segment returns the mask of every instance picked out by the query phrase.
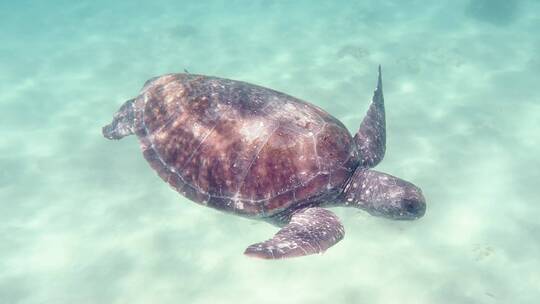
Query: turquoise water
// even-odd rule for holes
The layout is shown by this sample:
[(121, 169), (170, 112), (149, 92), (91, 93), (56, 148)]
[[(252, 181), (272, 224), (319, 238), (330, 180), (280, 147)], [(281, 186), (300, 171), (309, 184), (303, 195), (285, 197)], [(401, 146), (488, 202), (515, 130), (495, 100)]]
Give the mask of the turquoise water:
[[(540, 293), (540, 206), (539, 201), (540, 131), (540, 2), (532, 0), (379, 1), (117, 1), (1, 1), (0, 8), (0, 303), (537, 303)], [(280, 261), (261, 261), (241, 255), (247, 245), (270, 238), (276, 227), (203, 208), (178, 195), (157, 177), (142, 157), (134, 136), (115, 143), (102, 138), (101, 128), (124, 101), (135, 96), (147, 78), (170, 72), (190, 72), (248, 81), (288, 93), (317, 104), (342, 120), (352, 132), (358, 128), (374, 89), (377, 64), (383, 64), (388, 140), (386, 157), (377, 169), (409, 180), (422, 187), (429, 204), (426, 217), (414, 222), (395, 222), (370, 216), (356, 209), (333, 209), (345, 226), (346, 238), (324, 254)]]

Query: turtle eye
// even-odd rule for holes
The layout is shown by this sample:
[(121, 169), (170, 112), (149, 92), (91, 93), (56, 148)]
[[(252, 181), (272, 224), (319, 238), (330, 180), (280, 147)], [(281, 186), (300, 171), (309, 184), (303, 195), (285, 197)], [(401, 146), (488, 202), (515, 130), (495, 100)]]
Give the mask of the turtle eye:
[(419, 204), (416, 202), (412, 200), (407, 199), (402, 202), (402, 207), (407, 213), (412, 214), (416, 214), (419, 209)]

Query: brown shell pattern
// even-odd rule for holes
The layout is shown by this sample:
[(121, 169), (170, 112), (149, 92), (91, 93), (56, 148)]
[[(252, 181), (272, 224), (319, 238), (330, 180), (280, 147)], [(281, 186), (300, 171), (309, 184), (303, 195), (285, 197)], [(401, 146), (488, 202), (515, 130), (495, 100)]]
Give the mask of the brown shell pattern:
[(164, 180), (179, 192), (194, 201), (219, 209), (249, 216), (261, 216), (272, 215), (294, 204), (307, 203), (311, 200), (328, 199), (336, 195), (358, 163), (357, 153), (350, 134), (339, 121), (318, 107), (276, 91), (238, 81), (188, 74), (171, 74), (154, 79), (144, 87), (136, 102), (141, 125), (138, 132), (145, 158)]

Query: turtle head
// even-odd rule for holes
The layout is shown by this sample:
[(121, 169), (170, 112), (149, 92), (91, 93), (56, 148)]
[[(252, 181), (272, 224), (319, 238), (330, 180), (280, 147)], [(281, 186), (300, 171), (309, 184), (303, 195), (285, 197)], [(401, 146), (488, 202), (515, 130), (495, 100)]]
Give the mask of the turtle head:
[(426, 209), (426, 201), (420, 189), (411, 183), (404, 181), (392, 186), (384, 196), (383, 194), (384, 199), (380, 201), (374, 200), (379, 204), (373, 204), (377, 207), (375, 212), (384, 217), (395, 220), (414, 220), (424, 216)]
[(362, 209), (373, 215), (387, 218), (395, 220), (414, 220), (423, 216), (426, 211), (426, 202), (421, 190), (418, 187), (411, 183), (391, 175), (371, 170), (360, 169), (355, 172), (343, 193), (345, 205), (352, 206)]
[(113, 120), (111, 123), (103, 127), (102, 130), (103, 135), (108, 139), (114, 140), (118, 140), (126, 136), (133, 134), (135, 129), (134, 127), (135, 115), (134, 102), (135, 98), (130, 100), (126, 101), (114, 115)]

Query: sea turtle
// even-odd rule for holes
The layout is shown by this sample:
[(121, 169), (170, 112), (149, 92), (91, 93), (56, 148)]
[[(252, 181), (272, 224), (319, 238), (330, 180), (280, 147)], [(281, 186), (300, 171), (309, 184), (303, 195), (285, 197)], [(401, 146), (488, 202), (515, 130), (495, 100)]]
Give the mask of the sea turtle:
[(178, 192), (194, 202), (226, 212), (254, 219), (263, 220), (282, 228), (270, 239), (247, 247), (245, 255), (267, 259), (279, 259), (323, 252), (343, 238), (345, 230), (336, 215), (323, 207), (346, 206), (360, 208), (373, 215), (394, 219), (411, 220), (424, 216), (426, 205), (422, 192), (417, 186), (396, 177), (369, 169), (382, 161), (385, 151), (385, 115), (380, 65), (378, 83), (372, 101), (356, 135), (352, 136), (340, 121), (317, 106), (277, 91), (244, 82), (187, 73), (169, 74), (147, 80), (138, 96), (124, 103), (114, 116), (112, 123), (102, 128), (105, 138), (117, 140), (131, 134), (137, 134), (145, 158), (162, 179)]

